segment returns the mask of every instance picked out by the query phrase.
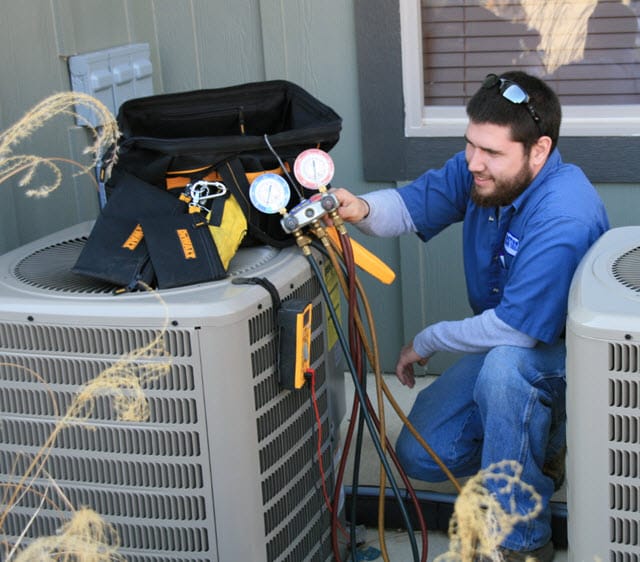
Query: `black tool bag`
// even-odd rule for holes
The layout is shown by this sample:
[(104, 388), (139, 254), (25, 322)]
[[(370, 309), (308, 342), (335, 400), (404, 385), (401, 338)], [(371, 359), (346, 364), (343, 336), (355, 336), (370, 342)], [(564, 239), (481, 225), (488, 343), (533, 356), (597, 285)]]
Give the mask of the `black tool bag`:
[[(130, 100), (121, 105), (117, 119), (122, 134), (117, 166), (159, 188), (180, 191), (188, 183), (202, 179), (223, 182), (239, 203), (248, 220), (248, 234), (242, 245), (261, 243), (279, 247), (291, 244), (293, 239), (281, 230), (279, 215), (267, 215), (253, 208), (248, 197), (249, 186), (254, 176), (267, 171), (284, 174), (280, 164), (290, 169), (297, 155), (307, 148), (320, 148), (328, 152), (338, 141), (341, 128), (341, 119), (335, 112), (300, 87), (287, 81), (275, 80), (214, 89), (160, 95)], [(304, 191), (297, 186), (292, 190), (291, 208), (299, 202), (297, 191)], [(107, 193), (117, 186), (107, 182)]]
[[(295, 84), (279, 80), (214, 89), (159, 95), (129, 100), (121, 105), (117, 119), (122, 136), (118, 144), (118, 159), (105, 185), (107, 202), (73, 271), (132, 288), (141, 280), (153, 287), (166, 288), (223, 278), (230, 258), (239, 245), (265, 244), (280, 247), (292, 244), (294, 239), (281, 229), (279, 214), (267, 215), (252, 207), (248, 194), (251, 181), (262, 172), (280, 173), (290, 182), (295, 181), (288, 172), (299, 153), (309, 148), (331, 149), (339, 139), (341, 119), (335, 112)], [(194, 209), (184, 197), (188, 189), (199, 181), (218, 182), (226, 189), (224, 199), (212, 200), (208, 207)], [(299, 192), (305, 197), (311, 196), (298, 185), (292, 185), (289, 209), (300, 202)], [(234, 241), (218, 254), (215, 238)], [(242, 231), (222, 237), (227, 224)], [(233, 214), (244, 220), (224, 220)], [(137, 235), (135, 247), (130, 237), (133, 231)]]
[(174, 217), (187, 213), (187, 205), (184, 201), (141, 180), (125, 172), (118, 171), (114, 174), (122, 185), (126, 185), (126, 189), (121, 189), (114, 192), (96, 220), (93, 228), (72, 270), (77, 273), (107, 281), (121, 287), (133, 289), (137, 287), (139, 281), (151, 286), (156, 286), (156, 278), (147, 242), (141, 222), (157, 216), (166, 221), (168, 217)]

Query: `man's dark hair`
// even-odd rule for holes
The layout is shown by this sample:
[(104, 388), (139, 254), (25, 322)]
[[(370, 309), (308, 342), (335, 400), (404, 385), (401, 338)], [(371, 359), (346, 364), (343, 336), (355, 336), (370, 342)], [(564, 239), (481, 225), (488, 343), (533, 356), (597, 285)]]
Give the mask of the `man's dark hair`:
[[(527, 153), (540, 136), (549, 136), (552, 141), (551, 151), (555, 148), (558, 139), (561, 120), (561, 108), (559, 100), (554, 91), (542, 80), (521, 71), (509, 71), (492, 80), (486, 81), (473, 96), (468, 103), (466, 109), (469, 119), (475, 123), (487, 123), (510, 126), (512, 140), (523, 143)], [(502, 85), (499, 79), (505, 79), (519, 85), (529, 96), (529, 105), (540, 120), (535, 121), (534, 116), (525, 103), (514, 103), (505, 98), (502, 94)]]

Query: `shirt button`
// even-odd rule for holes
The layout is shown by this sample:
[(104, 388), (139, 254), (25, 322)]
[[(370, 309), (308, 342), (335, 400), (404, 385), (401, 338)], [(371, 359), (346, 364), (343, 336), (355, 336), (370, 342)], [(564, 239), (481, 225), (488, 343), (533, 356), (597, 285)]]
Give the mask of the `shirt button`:
[(500, 290), (499, 288), (493, 288), (492, 291), (492, 293), (497, 294), (501, 291)]
[(488, 222), (494, 222), (494, 220), (495, 220), (493, 216), (489, 216), (488, 220), (490, 221)]

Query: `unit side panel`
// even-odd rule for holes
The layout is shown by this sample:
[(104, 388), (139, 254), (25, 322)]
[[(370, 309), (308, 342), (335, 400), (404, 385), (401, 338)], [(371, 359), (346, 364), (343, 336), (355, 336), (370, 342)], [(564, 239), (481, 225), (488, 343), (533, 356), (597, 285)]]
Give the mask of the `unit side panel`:
[[(0, 323), (4, 337), (0, 351), (0, 409), (4, 412), (0, 424), (0, 480), (11, 490), (19, 490), (25, 474), (35, 479), (28, 493), (5, 496), (14, 507), (4, 522), (3, 534), (9, 543), (23, 532), (34, 513), (38, 514), (26, 533), (26, 542), (56, 533), (70, 515), (68, 502), (76, 509), (84, 505), (93, 509), (115, 528), (122, 552), (131, 561), (217, 560), (208, 445), (205, 439), (204, 410), (198, 343), (189, 330), (136, 330), (94, 326), (90, 329), (33, 323), (23, 325)], [(40, 508), (41, 498), (48, 498)]]
[(567, 494), (569, 511), (568, 524), (570, 556), (575, 560), (595, 559), (626, 560), (630, 553), (636, 552), (640, 543), (639, 486), (640, 453), (638, 446), (640, 435), (640, 346), (632, 343), (599, 340), (578, 335), (569, 328), (567, 350), (567, 407), (568, 415), (567, 432), (568, 452), (567, 456), (568, 478)]

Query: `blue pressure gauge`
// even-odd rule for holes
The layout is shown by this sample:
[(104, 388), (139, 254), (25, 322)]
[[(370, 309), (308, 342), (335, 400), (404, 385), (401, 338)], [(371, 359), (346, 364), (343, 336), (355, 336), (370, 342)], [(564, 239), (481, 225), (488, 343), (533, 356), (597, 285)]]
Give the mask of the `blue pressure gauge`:
[(250, 199), (254, 207), (260, 211), (267, 214), (274, 214), (284, 211), (290, 199), (290, 189), (288, 184), (282, 176), (272, 173), (266, 173), (257, 177), (250, 185), (249, 194)]

